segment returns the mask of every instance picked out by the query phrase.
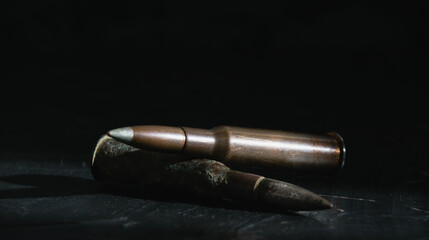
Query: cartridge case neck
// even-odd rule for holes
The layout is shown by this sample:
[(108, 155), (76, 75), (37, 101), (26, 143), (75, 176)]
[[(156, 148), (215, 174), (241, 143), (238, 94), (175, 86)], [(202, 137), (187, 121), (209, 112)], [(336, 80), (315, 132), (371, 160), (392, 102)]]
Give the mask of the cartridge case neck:
[(186, 137), (186, 141), (182, 151), (183, 153), (187, 153), (198, 156), (209, 156), (213, 155), (216, 140), (213, 131), (204, 129), (182, 127)]
[(152, 125), (146, 125), (142, 126), (135, 126), (131, 128), (134, 134), (132, 141), (133, 141), (134, 145), (140, 148), (151, 150), (169, 152), (180, 152), (184, 147), (186, 141), (186, 137), (184, 132), (181, 128), (175, 127), (162, 126)]

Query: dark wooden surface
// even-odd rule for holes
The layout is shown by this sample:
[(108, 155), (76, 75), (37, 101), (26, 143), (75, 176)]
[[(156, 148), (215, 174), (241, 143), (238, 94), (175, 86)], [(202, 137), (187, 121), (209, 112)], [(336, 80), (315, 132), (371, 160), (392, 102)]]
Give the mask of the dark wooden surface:
[(332, 178), (322, 178), (314, 176), (290, 177), (289, 181), (321, 194), (334, 203), (335, 208), (331, 210), (308, 212), (283, 212), (230, 201), (215, 203), (202, 202), (195, 199), (161, 193), (153, 193), (140, 189), (117, 186), (104, 186), (94, 181), (90, 173), (89, 164), (90, 156), (84, 155), (71, 156), (35, 155), (15, 155), (5, 154), (1, 156), (0, 181), (0, 239), (42, 239), (52, 237), (59, 239), (130, 239), (134, 238), (155, 239), (287, 239), (291, 238), (314, 239), (381, 239), (429, 239), (429, 177), (423, 172), (405, 172), (394, 181), (367, 181), (364, 171), (361, 178), (350, 179), (345, 176), (339, 176)]

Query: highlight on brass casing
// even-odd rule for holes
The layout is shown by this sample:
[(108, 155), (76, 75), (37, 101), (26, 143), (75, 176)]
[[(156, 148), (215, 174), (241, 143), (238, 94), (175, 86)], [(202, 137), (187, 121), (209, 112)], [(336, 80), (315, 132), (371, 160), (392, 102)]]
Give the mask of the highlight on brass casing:
[(108, 135), (118, 140), (139, 148), (163, 152), (169, 152), (213, 159), (228, 164), (233, 164), (270, 169), (283, 169), (289, 171), (322, 174), (332, 174), (338, 172), (344, 165), (346, 151), (343, 139), (339, 134), (333, 132), (322, 135), (305, 134), (281, 131), (224, 126), (217, 127), (209, 130), (205, 129), (151, 125), (144, 125), (111, 130)]

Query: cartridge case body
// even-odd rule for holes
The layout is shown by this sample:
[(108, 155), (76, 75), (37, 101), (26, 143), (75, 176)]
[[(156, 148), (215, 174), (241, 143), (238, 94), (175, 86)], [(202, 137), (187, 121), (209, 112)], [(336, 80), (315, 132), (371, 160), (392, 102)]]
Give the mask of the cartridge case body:
[(243, 128), (235, 127), (222, 126), (209, 130), (190, 128), (183, 128), (186, 138), (186, 142), (181, 152), (195, 155), (206, 156), (225, 163), (226, 164), (234, 164), (258, 167), (269, 169), (282, 169), (296, 172), (300, 172), (324, 174), (331, 174), (336, 172), (341, 169), (344, 163), (345, 155), (345, 147), (342, 139), (337, 133), (329, 133), (325, 135), (319, 135), (303, 134), (281, 131)]

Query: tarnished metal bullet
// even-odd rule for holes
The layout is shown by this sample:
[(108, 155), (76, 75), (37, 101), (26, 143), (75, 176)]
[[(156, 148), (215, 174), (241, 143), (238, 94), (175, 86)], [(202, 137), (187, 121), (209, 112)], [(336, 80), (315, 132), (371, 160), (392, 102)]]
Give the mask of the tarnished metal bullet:
[(108, 134), (115, 139), (139, 148), (157, 151), (178, 153), (217, 160), (227, 164), (234, 164), (271, 169), (283, 169), (291, 171), (324, 174), (331, 174), (337, 172), (343, 167), (345, 158), (345, 145), (340, 135), (336, 133), (329, 133), (325, 135), (318, 135), (302, 134), (280, 131), (221, 126), (210, 130), (184, 127), (174, 127), (150, 125), (112, 129)]
[(123, 183), (134, 184), (166, 191), (190, 194), (201, 197), (207, 197), (213, 200), (225, 198), (254, 202), (272, 207), (276, 207), (285, 210), (318, 210), (331, 208), (332, 204), (323, 198), (303, 188), (284, 182), (248, 173), (231, 170), (223, 164), (213, 160), (203, 159), (185, 160), (182, 155), (159, 153), (135, 148), (115, 140), (107, 136), (103, 136), (99, 141), (94, 152), (92, 163), (92, 171), (94, 178), (101, 180), (114, 181)]

